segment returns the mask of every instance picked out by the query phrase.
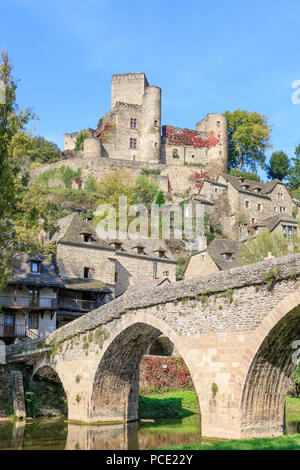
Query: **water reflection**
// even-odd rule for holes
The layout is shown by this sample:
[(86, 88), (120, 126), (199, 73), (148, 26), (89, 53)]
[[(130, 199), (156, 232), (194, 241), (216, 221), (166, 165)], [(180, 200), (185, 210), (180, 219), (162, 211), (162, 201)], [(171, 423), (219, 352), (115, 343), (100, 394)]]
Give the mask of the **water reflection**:
[[(88, 426), (69, 424), (62, 418), (44, 418), (15, 422), (0, 422), (0, 449), (18, 449), (87, 450), (138, 450), (155, 448), (163, 446), (186, 445), (192, 445), (197, 443), (213, 441), (213, 439), (201, 439), (201, 424), (199, 415), (194, 415), (181, 419), (156, 420), (152, 422), (137, 422), (126, 425)], [(300, 422), (287, 422), (287, 434), (300, 433)]]
[(136, 422), (125, 425), (111, 425), (103, 426), (68, 424), (64, 420), (56, 418), (38, 419), (22, 422), (11, 423), (7, 422), (0, 423), (0, 449), (40, 449), (93, 450), (134, 450), (181, 444), (189, 445), (201, 442), (201, 424), (198, 414), (187, 418), (180, 419), (158, 420), (151, 422)]

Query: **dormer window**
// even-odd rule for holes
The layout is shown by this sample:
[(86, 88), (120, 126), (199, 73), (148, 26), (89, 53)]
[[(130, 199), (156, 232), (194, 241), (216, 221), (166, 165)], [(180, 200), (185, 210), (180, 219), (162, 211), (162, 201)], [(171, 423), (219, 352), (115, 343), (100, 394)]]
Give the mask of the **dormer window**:
[(145, 248), (142, 244), (138, 243), (135, 247), (132, 248), (135, 249), (136, 249), (136, 253), (139, 255), (143, 255), (144, 253), (144, 248)]
[(241, 187), (243, 188), (242, 189), (246, 191), (250, 190), (249, 189), (249, 185), (245, 185)]
[(40, 273), (40, 262), (36, 261), (31, 261), (31, 273), (38, 274)]
[(164, 258), (165, 256), (165, 251), (161, 250), (158, 250), (158, 254), (159, 258)]
[(261, 188), (257, 188), (257, 193), (261, 193)]
[(232, 254), (230, 253), (225, 253), (225, 255), (224, 255), (226, 260), (231, 261), (232, 259)]

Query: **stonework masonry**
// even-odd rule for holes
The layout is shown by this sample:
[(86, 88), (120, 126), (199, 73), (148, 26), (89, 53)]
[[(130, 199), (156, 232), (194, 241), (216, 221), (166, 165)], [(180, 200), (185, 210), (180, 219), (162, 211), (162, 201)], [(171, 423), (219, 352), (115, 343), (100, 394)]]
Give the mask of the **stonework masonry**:
[(58, 330), (47, 338), (43, 344), (39, 344), (26, 351), (22, 345), (8, 346), (8, 361), (25, 360), (34, 362), (35, 374), (46, 365), (54, 369), (63, 383), (68, 399), (69, 419), (88, 422), (109, 421), (131, 421), (137, 419), (137, 402), (138, 366), (143, 356), (155, 339), (163, 334), (168, 337), (184, 360), (190, 372), (199, 397), (203, 436), (232, 437), (281, 435), (284, 427), (284, 403), (294, 365), (292, 361), (292, 342), (300, 337), (299, 316), (300, 291), (299, 287), (300, 267), (300, 255), (292, 255), (196, 279), (163, 285), (149, 290), (133, 292), (123, 296)]

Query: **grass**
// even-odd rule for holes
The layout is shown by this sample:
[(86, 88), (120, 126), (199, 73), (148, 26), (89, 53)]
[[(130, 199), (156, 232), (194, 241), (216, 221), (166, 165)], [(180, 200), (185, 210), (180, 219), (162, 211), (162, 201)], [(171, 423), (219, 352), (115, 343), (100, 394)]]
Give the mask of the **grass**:
[(198, 398), (196, 392), (192, 391), (172, 391), (174, 392), (169, 392), (144, 396), (140, 396), (139, 401), (139, 418), (143, 419), (168, 418), (179, 418), (186, 417), (199, 412)]
[(198, 444), (190, 446), (177, 446), (167, 447), (168, 450), (300, 450), (300, 434), (292, 435), (282, 436), (275, 438), (260, 438), (246, 439), (234, 440), (226, 441), (214, 442), (207, 444)]
[(300, 420), (300, 397), (295, 398), (291, 397), (287, 397), (286, 402), (286, 411), (287, 421), (288, 423), (299, 422)]

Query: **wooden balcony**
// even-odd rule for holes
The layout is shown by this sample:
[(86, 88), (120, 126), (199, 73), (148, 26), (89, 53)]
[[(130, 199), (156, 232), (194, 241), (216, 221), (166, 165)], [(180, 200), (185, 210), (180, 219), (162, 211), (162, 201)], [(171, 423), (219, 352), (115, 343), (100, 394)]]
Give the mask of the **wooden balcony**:
[(32, 330), (28, 328), (25, 327), (25, 324), (21, 325), (12, 325), (8, 326), (4, 324), (0, 324), (0, 337), (5, 338), (26, 338), (31, 340), (36, 339), (39, 337), (37, 330)]
[(79, 311), (83, 311), (88, 312), (93, 310), (97, 308), (97, 302), (95, 301), (86, 300), (78, 299), (66, 298), (60, 297), (58, 300), (57, 305), (57, 309), (66, 310)]
[(27, 296), (9, 295), (0, 295), (0, 307), (5, 307), (17, 309), (25, 308), (36, 309), (55, 309), (57, 305), (56, 299), (43, 297), (35, 300)]

